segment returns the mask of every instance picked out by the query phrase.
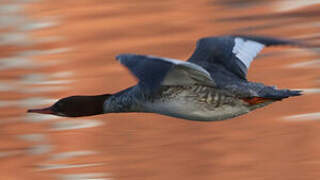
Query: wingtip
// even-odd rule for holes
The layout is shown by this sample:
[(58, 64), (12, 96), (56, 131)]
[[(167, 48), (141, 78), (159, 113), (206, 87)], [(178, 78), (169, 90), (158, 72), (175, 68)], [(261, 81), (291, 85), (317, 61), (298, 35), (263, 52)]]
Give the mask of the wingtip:
[(297, 90), (293, 91), (290, 92), (292, 92), (292, 96), (299, 96), (303, 95), (303, 91), (301, 90)]
[(116, 54), (116, 58), (115, 56), (116, 60), (121, 61), (121, 58), (122, 60), (125, 54), (118, 54), (117, 56)]
[(120, 60), (121, 56), (121, 54), (117, 55), (115, 57), (116, 60)]
[(124, 60), (126, 59), (125, 56), (126, 58), (128, 54), (118, 54), (116, 57), (115, 56), (116, 60), (122, 64), (124, 64)]
[(120, 61), (122, 64), (122, 61), (131, 57), (136, 56), (136, 54), (126, 53), (121, 53), (123, 54), (118, 54), (116, 57), (115, 56), (116, 60)]

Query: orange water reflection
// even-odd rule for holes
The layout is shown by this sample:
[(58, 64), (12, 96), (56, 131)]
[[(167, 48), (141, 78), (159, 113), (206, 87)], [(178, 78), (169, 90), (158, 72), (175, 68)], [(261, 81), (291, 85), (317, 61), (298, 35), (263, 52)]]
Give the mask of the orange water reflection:
[(306, 95), (274, 104), (241, 117), (226, 121), (206, 123), (188, 121), (151, 114), (114, 114), (75, 119), (60, 118), (43, 115), (25, 114), (27, 108), (46, 106), (61, 97), (79, 94), (91, 94), (112, 93), (134, 84), (135, 80), (128, 71), (113, 59), (118, 53), (131, 52), (185, 59), (192, 53), (196, 40), (201, 37), (231, 33), (261, 34), (305, 40), (314, 45), (319, 44), (319, 5), (316, 1), (309, 1), (304, 4), (297, 0), (252, 1), (240, 0), (214, 0), (186, 1), (178, 0), (162, 1), (142, 0), (136, 1), (96, 0), (44, 1), (18, 0), (1, 2), (0, 11), (0, 138), (0, 179), (159, 179), (284, 179), (314, 179), (319, 176), (318, 133), (319, 105), (319, 57), (314, 51), (300, 50), (292, 48), (274, 48), (263, 51), (258, 61), (254, 62), (249, 73), (249, 79), (288, 88), (308, 89)]

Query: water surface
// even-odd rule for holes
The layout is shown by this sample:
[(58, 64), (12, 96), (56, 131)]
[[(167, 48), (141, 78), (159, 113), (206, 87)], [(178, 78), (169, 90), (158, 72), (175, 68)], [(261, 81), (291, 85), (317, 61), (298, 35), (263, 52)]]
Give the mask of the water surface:
[(283, 47), (264, 50), (249, 70), (249, 79), (282, 88), (304, 89), (307, 93), (303, 96), (287, 99), (243, 116), (226, 121), (205, 123), (189, 121), (152, 114), (115, 114), (73, 119), (64, 118), (47, 115), (26, 114), (27, 108), (47, 106), (61, 97), (73, 95), (87, 95), (113, 93), (136, 83), (134, 79), (127, 70), (115, 61), (114, 57), (120, 53), (132, 53), (149, 54), (187, 60), (194, 48), (196, 40), (201, 37), (226, 34), (231, 33), (265, 35), (302, 40), (314, 45), (319, 44), (320, 1), (280, 0), (261, 0), (257, 1), (235, 0), (214, 0), (186, 1), (176, 0), (164, 1), (142, 0), (137, 1), (125, 0), (118, 1), (114, 0), (74, 0), (64, 1), (44, 0), (17, 0), (15, 1), (2, 1), (0, 5), (0, 152), (0, 177), (8, 179), (122, 179), (126, 180), (201, 179), (236, 179), (255, 180), (260, 179), (305, 180), (319, 178), (320, 158), (318, 154), (319, 148), (319, 92), (320, 84), (319, 57), (317, 49), (307, 50)]

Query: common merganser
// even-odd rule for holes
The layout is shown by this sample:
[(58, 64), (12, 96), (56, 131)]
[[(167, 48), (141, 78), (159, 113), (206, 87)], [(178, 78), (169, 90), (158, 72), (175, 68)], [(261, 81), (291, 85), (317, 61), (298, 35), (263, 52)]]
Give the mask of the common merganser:
[(29, 112), (58, 115), (58, 116), (73, 117), (88, 116), (109, 113), (132, 112), (143, 112), (156, 113), (190, 120), (207, 121), (213, 121), (229, 119), (249, 112), (253, 110), (288, 97), (301, 95), (301, 91), (285, 89), (278, 89), (272, 86), (266, 86), (261, 83), (252, 82), (248, 81), (246, 77), (248, 69), (255, 56), (266, 46), (281, 45), (299, 45), (299, 42), (278, 39), (269, 37), (237, 35), (228, 35), (230, 36), (210, 37), (202, 38), (197, 42), (197, 46), (193, 54), (186, 62), (173, 59), (145, 55), (127, 54), (121, 54), (115, 57), (122, 64), (128, 68), (139, 80), (138, 84), (114, 94), (108, 94), (93, 96), (72, 96), (61, 99), (50, 107), (42, 109), (32, 109), (27, 111)]

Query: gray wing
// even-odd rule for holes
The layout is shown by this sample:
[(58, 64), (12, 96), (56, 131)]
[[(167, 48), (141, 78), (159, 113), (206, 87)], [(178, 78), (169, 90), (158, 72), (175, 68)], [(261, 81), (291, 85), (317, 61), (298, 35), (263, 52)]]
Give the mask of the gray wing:
[(181, 85), (201, 84), (209, 86), (214, 86), (214, 82), (213, 82), (209, 73), (205, 69), (198, 65), (188, 62), (180, 61), (172, 59), (141, 55), (129, 54), (121, 54), (115, 57), (120, 63), (126, 66), (139, 80), (139, 85), (143, 86), (145, 91), (155, 92), (160, 86)]
[(231, 72), (242, 79), (246, 79), (246, 75), (249, 67), (251, 63), (256, 56), (263, 48), (267, 46), (286, 45), (303, 45), (298, 42), (278, 39), (268, 37), (256, 36), (232, 35), (231, 36), (211, 37), (204, 38), (200, 39), (197, 43), (197, 47), (192, 55), (187, 61), (200, 65), (211, 73), (217, 70), (217, 68), (223, 68), (230, 72)]

